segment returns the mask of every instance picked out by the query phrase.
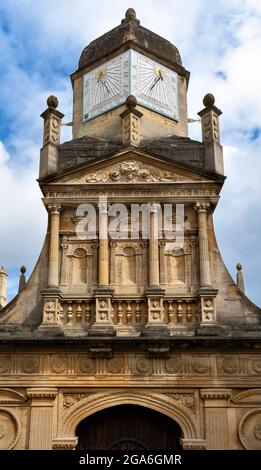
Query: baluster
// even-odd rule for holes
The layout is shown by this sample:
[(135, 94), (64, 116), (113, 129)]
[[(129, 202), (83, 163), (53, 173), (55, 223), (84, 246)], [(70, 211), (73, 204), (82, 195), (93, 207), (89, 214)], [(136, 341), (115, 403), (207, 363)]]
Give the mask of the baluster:
[(59, 313), (60, 321), (63, 325), (64, 317), (64, 312), (63, 303), (61, 303), (60, 306), (60, 311)]
[(122, 305), (120, 300), (118, 303), (117, 315), (118, 323), (118, 324), (122, 324), (123, 323), (122, 319), (123, 315), (123, 310)]
[(186, 301), (187, 305), (186, 314), (187, 322), (190, 323), (191, 323), (192, 317), (192, 310), (191, 301)]
[(72, 325), (73, 311), (72, 306), (72, 302), (70, 301), (66, 303), (68, 304), (67, 312), (67, 321), (68, 325)]
[(89, 324), (90, 322), (90, 304), (87, 300), (86, 302), (86, 306), (85, 317), (86, 324)]
[(127, 324), (131, 324), (132, 316), (132, 312), (131, 301), (127, 301), (127, 307), (126, 314)]
[(135, 316), (136, 324), (140, 324), (141, 318), (140, 303), (140, 301), (136, 301), (135, 314)]
[(174, 315), (175, 317), (173, 306), (173, 301), (168, 301), (168, 319), (169, 323), (174, 323)]
[(82, 312), (81, 301), (77, 301), (76, 317), (76, 321), (77, 323), (81, 323), (82, 316)]
[(200, 306), (199, 302), (196, 306), (196, 320), (197, 324), (200, 324), (201, 320), (201, 315)]
[(177, 301), (178, 305), (177, 310), (177, 319), (178, 323), (182, 323), (183, 316), (182, 301)]

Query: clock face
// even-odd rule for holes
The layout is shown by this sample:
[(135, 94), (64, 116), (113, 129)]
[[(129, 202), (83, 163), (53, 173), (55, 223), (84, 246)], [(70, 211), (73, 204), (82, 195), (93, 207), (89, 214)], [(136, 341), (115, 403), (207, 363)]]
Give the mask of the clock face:
[(178, 78), (177, 73), (166, 67), (142, 55), (136, 53), (134, 59), (136, 63), (138, 74), (136, 94), (132, 93), (137, 97), (138, 103), (157, 112), (165, 115), (173, 119), (178, 120)]
[(133, 95), (136, 97), (139, 104), (178, 121), (178, 78), (177, 73), (166, 67), (131, 49), (87, 73), (84, 77), (83, 119), (88, 120), (106, 112), (124, 103), (128, 95)]
[(121, 55), (104, 64), (85, 75), (84, 80), (84, 119), (87, 120), (105, 112), (119, 105), (119, 101), (124, 103), (123, 94), (123, 85), (122, 80), (123, 70), (123, 57)]

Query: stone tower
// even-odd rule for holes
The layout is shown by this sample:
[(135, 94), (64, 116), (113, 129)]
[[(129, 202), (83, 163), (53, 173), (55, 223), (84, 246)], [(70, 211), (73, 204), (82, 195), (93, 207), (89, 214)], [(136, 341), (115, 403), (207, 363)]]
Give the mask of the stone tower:
[[(260, 449), (261, 389), (260, 310), (244, 295), (242, 273), (237, 287), (224, 265), (216, 242), (212, 217), (224, 182), (222, 147), (220, 143), (219, 118), (221, 111), (216, 107), (213, 95), (207, 94), (203, 101), (204, 107), (199, 113), (202, 125), (202, 143), (188, 138), (187, 95), (189, 73), (183, 66), (179, 52), (175, 46), (141, 25), (133, 9), (129, 9), (120, 25), (89, 44), (81, 53), (78, 68), (71, 76), (73, 92), (73, 137), (71, 141), (60, 144), (60, 126), (64, 116), (59, 110), (57, 97), (50, 96), (43, 114), (43, 145), (41, 149), (39, 182), (49, 219), (45, 242), (37, 264), (27, 283), (22, 283), (17, 296), (5, 305), (6, 272), (1, 270), (0, 355), (0, 421), (8, 430), (0, 440), (0, 448), (11, 449), (91, 449), (129, 449), (155, 448), (212, 449)], [(149, 433), (136, 423), (149, 422)]]

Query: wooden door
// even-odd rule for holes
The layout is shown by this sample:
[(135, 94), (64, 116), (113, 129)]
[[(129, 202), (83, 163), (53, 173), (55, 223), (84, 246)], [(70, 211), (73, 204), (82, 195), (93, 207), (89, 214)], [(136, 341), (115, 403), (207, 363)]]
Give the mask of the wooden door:
[(166, 416), (153, 410), (134, 405), (122, 405), (103, 410), (90, 416), (80, 423), (77, 429), (77, 434), (79, 438), (77, 450), (176, 450), (180, 450), (179, 438), (181, 434), (180, 428), (177, 423)]

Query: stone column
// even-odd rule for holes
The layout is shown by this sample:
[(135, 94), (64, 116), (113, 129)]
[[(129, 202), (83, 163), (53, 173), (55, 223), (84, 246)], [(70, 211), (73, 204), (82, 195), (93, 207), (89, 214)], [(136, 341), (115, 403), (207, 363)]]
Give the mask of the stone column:
[(160, 240), (159, 244), (160, 246), (160, 284), (166, 284), (166, 280), (165, 263), (165, 242), (164, 240)]
[(201, 396), (204, 401), (205, 413), (205, 429), (207, 446), (207, 450), (216, 450), (229, 449), (229, 428), (228, 419), (229, 401), (231, 397), (231, 389), (205, 389), (200, 392)]
[(54, 401), (58, 393), (57, 388), (29, 388), (27, 391), (27, 396), (31, 401), (31, 417), (30, 421), (29, 444), (29, 450), (35, 450), (41, 449), (45, 450), (52, 449), (53, 420), (53, 413)]
[(49, 255), (48, 278), (48, 288), (59, 288), (59, 234), (60, 212), (60, 206), (53, 206), (48, 206), (50, 217), (50, 223), (49, 246)]
[(2, 265), (0, 268), (0, 309), (4, 307), (6, 305), (7, 301), (7, 278), (8, 276), (4, 267)]
[(62, 239), (61, 248), (62, 248), (61, 265), (61, 269), (60, 284), (63, 285), (67, 285), (67, 252), (66, 254), (69, 245), (68, 244), (67, 235), (64, 235)]
[(108, 230), (108, 216), (107, 203), (102, 201), (99, 205), (99, 286), (108, 286), (109, 282), (109, 262), (108, 264), (109, 256)]
[(104, 200), (99, 202), (99, 248), (98, 265), (99, 263), (98, 272), (99, 270), (98, 279), (98, 287), (95, 291), (96, 308), (95, 311), (95, 322), (89, 332), (89, 336), (102, 335), (114, 335), (115, 333), (113, 321), (113, 313), (112, 300), (113, 290), (109, 285), (109, 252), (108, 229), (108, 218), (107, 201)]
[(196, 203), (195, 209), (198, 215), (198, 227), (199, 249), (200, 273), (200, 287), (202, 288), (211, 286), (211, 278), (210, 271), (209, 254), (208, 241), (207, 218), (207, 212), (210, 208), (210, 204), (202, 202), (204, 203)]
[(155, 334), (155, 327), (161, 335), (170, 334), (167, 326), (164, 322), (164, 306), (163, 301), (165, 290), (160, 287), (159, 280), (159, 243), (158, 239), (159, 219), (160, 204), (152, 203), (150, 210), (150, 228), (149, 251), (149, 287), (146, 292), (146, 296), (148, 301), (148, 322), (143, 333), (146, 335)]
[(159, 253), (158, 230), (158, 220), (159, 204), (152, 204), (150, 211), (150, 229), (149, 252), (149, 283), (150, 287), (155, 286), (159, 286)]

